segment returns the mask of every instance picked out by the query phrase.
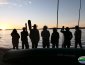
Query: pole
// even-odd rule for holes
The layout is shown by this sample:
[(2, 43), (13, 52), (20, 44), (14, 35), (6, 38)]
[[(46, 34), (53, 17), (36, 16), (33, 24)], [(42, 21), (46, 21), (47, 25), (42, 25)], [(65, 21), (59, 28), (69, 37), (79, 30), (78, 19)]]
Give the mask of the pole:
[(59, 5), (59, 0), (57, 2), (57, 29), (58, 27), (58, 17)]
[(81, 5), (81, 0), (80, 0), (80, 4), (79, 13), (78, 23), (78, 27), (80, 23), (80, 17)]

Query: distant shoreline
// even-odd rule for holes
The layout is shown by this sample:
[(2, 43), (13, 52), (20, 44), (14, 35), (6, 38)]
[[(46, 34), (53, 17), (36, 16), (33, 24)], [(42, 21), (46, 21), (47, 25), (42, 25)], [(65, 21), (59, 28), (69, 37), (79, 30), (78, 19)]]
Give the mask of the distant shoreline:
[[(75, 27), (70, 27), (70, 29), (75, 29)], [(85, 27), (80, 27), (80, 29), (85, 29)], [(12, 29), (4, 29), (7, 30), (14, 30)], [(51, 28), (47, 28), (49, 29), (53, 29), (55, 27)], [(42, 28), (39, 28), (39, 30), (42, 30)], [(16, 29), (19, 30), (23, 30), (21, 29)], [(60, 29), (62, 28), (58, 28), (56, 29)], [(0, 30), (4, 30), (2, 29), (0, 29)], [(29, 30), (29, 29), (28, 28), (28, 30)]]

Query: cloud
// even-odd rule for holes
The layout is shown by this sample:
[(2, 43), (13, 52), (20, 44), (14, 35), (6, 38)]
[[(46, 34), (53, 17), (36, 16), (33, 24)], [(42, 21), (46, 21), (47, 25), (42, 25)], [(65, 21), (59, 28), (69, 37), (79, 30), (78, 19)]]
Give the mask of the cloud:
[(32, 2), (30, 1), (27, 3), (32, 4)]
[(0, 0), (0, 3), (1, 5), (8, 4), (8, 0)]

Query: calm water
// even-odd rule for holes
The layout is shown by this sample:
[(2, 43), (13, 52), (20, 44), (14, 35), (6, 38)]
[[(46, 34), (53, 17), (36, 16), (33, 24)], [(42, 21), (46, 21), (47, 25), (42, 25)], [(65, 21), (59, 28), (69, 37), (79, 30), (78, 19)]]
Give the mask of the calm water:
[[(12, 44), (11, 35), (10, 35), (12, 31), (13, 30), (1, 30), (0, 33), (0, 47), (8, 48), (12, 48)], [(82, 44), (84, 48), (85, 46), (85, 29), (82, 29)], [(61, 34), (59, 29), (58, 31), (60, 35), (59, 44), (59, 48), (61, 48), (63, 37), (62, 32)], [(72, 29), (71, 31), (73, 35), (73, 37), (71, 41), (72, 41), (71, 46), (72, 47), (74, 47), (74, 31), (76, 31)], [(42, 39), (41, 37), (39, 43), (38, 48), (42, 48)], [(31, 42), (29, 37), (28, 35), (28, 41), (31, 49)], [(21, 40), (19, 38), (19, 47), (21, 50)], [(50, 31), (50, 36), (52, 34), (52, 30), (48, 30)], [(19, 35), (20, 33), (20, 32), (23, 30), (18, 30)], [(41, 31), (40, 29), (40, 33), (41, 35)], [(29, 31), (28, 32), (29, 34)], [(50, 44), (51, 44), (51, 43), (50, 42)]]

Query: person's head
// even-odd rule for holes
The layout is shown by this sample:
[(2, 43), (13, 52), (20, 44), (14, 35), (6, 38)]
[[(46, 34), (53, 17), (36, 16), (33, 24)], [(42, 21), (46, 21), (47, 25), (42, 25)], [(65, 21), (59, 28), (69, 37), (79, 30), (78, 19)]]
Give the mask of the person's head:
[(61, 29), (64, 30), (64, 26), (63, 25)]
[(13, 33), (17, 33), (17, 30), (15, 29), (13, 29)]
[(37, 29), (37, 25), (35, 23), (33, 27), (32, 25), (33, 29)]
[(70, 30), (69, 27), (66, 27), (65, 30), (68, 31)]
[(47, 30), (48, 28), (49, 27), (45, 26), (44, 25), (43, 30)]
[(75, 26), (75, 30), (79, 30), (79, 26)]
[(26, 27), (23, 27), (23, 31), (26, 31)]
[(53, 32), (56, 32), (58, 30), (55, 28), (53, 28)]
[(64, 28), (64, 26), (61, 27)]

